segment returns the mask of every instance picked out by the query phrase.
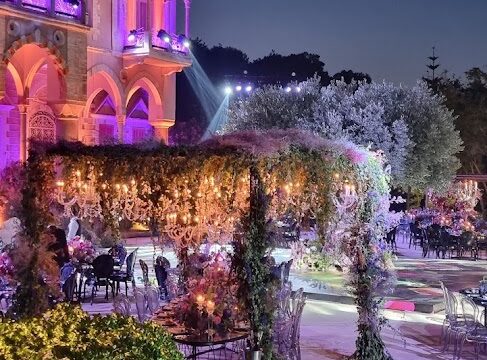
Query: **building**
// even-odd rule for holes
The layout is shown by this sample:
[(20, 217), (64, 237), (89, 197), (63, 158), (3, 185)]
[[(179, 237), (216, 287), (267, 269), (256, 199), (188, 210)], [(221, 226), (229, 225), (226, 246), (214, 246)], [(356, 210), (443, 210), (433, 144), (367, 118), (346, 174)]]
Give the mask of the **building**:
[[(29, 140), (33, 138), (53, 142), (60, 139), (78, 140), (88, 144), (100, 144), (112, 142), (136, 143), (152, 136), (167, 141), (168, 129), (175, 123), (175, 74), (191, 64), (188, 48), (190, 0), (0, 0), (0, 53), (4, 60), (0, 64), (0, 170), (13, 161), (26, 160)], [(177, 8), (185, 9), (184, 35), (177, 35)]]

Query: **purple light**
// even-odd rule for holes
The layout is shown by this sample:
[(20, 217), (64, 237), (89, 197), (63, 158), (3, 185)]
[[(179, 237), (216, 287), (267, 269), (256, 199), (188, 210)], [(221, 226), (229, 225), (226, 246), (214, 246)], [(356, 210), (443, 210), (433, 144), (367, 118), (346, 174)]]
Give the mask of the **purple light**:
[(297, 93), (301, 92), (301, 88), (299, 86), (295, 88), (296, 92), (299, 92)]
[(292, 88), (288, 86), (288, 87), (285, 88), (285, 91), (288, 93), (292, 91)]
[(245, 92), (251, 92), (252, 90), (252, 86), (248, 85), (245, 90), (247, 91)]
[(235, 89), (236, 89), (237, 92), (240, 92), (242, 90), (242, 86), (238, 85), (237, 85)]

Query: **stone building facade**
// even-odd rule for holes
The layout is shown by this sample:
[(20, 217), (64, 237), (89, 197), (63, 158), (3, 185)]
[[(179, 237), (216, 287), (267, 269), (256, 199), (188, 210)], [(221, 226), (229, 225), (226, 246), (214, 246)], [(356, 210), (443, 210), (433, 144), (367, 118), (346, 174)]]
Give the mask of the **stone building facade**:
[[(167, 140), (169, 128), (175, 123), (175, 74), (191, 64), (188, 47), (190, 0), (2, 0), (0, 4), (0, 67), (0, 170), (10, 163), (28, 158), (28, 142), (32, 138), (55, 142), (60, 139), (78, 140), (88, 144), (100, 144), (114, 142), (135, 143), (150, 137)], [(177, 8), (185, 12), (183, 28), (184, 35), (177, 35)]]

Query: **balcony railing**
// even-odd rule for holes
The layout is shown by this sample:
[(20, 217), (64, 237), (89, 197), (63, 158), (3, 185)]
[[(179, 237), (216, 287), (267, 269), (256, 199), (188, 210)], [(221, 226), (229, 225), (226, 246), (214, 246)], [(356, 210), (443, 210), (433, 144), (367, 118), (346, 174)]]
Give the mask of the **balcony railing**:
[(85, 23), (83, 4), (83, 0), (4, 0), (4, 3), (16, 8), (45, 15), (45, 16), (62, 20), (72, 21), (83, 24)]
[(139, 50), (142, 52), (149, 51), (149, 47), (167, 52), (187, 55), (189, 52), (189, 41), (184, 36), (180, 35), (169, 34), (162, 30), (149, 32), (142, 29), (137, 30), (133, 30), (128, 33), (125, 42), (125, 49), (130, 50), (130, 49)]

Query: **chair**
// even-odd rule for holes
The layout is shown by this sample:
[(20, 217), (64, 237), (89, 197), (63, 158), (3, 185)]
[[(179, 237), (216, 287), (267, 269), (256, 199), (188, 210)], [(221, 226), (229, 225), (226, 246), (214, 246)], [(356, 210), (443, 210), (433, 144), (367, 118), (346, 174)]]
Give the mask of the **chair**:
[(147, 302), (147, 306), (150, 313), (150, 314), (154, 314), (159, 308), (159, 302), (160, 296), (159, 289), (153, 286), (149, 286), (145, 288), (145, 293)]
[(94, 276), (93, 280), (91, 304), (93, 304), (93, 301), (99, 286), (106, 286), (106, 292), (105, 299), (108, 300), (108, 287), (110, 286), (112, 290), (112, 296), (114, 296), (114, 286), (113, 282), (111, 278), (113, 274), (114, 262), (113, 257), (107, 254), (103, 254), (94, 259), (93, 264), (92, 262)]
[(120, 290), (120, 283), (122, 282), (125, 284), (126, 296), (128, 295), (128, 282), (134, 282), (134, 270), (136, 261), (137, 253), (138, 248), (129, 254), (126, 260), (126, 271), (119, 271), (111, 276), (111, 280), (116, 283), (116, 293), (118, 294)]
[(283, 282), (283, 283), (288, 281), (291, 267), (293, 262), (293, 259), (290, 259), (288, 262), (284, 263), (284, 264), (281, 281)]
[(113, 312), (124, 316), (130, 316), (131, 312), (131, 304), (130, 300), (128, 296), (121, 295), (117, 295), (114, 299), (113, 304)]
[(459, 340), (458, 359), (460, 359), (465, 341), (473, 343), (477, 360), (479, 359), (480, 345), (487, 345), (487, 329), (482, 324), (478, 322), (479, 309), (472, 299), (466, 296), (463, 296), (461, 302), (463, 312), (464, 326), (463, 331), (459, 332)]
[(63, 265), (60, 270), (60, 278), (61, 288), (65, 296), (65, 301), (72, 302), (74, 298), (76, 287), (76, 270), (73, 264), (69, 262)]
[(138, 288), (134, 288), (134, 294), (137, 312), (139, 322), (144, 322), (147, 318), (147, 311), (148, 307), (147, 300), (145, 294), (143, 290)]
[(154, 266), (154, 270), (156, 277), (157, 282), (159, 287), (160, 295), (164, 294), (167, 299), (168, 295), (168, 291), (167, 282), (168, 274), (166, 269), (162, 261), (159, 261), (159, 256), (156, 260), (156, 264)]
[(149, 274), (148, 266), (145, 261), (144, 261), (141, 259), (139, 259), (139, 263), (142, 271), (143, 279), (143, 283), (145, 287), (149, 286), (150, 285)]

